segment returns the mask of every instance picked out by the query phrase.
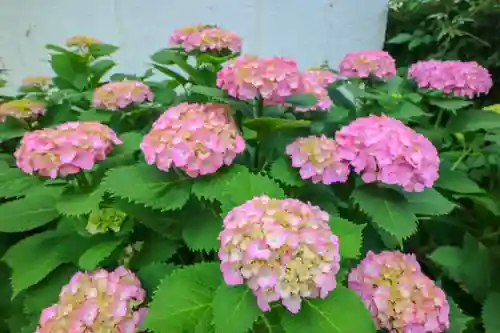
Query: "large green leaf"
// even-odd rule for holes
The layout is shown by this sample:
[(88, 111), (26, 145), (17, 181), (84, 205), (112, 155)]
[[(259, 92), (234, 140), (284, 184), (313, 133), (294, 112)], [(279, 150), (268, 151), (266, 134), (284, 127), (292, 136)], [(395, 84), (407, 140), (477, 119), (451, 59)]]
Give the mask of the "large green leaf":
[(89, 48), (89, 52), (94, 58), (105, 57), (103, 56), (108, 56), (116, 52), (119, 48), (116, 46), (110, 44), (98, 43), (100, 44), (95, 44), (89, 45), (88, 50)]
[(500, 332), (500, 315), (499, 317), (500, 309), (500, 293), (491, 291), (488, 295), (483, 305), (482, 313), (482, 317), (483, 323), (485, 329), (485, 333), (496, 333)]
[(58, 54), (52, 54), (50, 62), (52, 68), (59, 78), (63, 79), (65, 83), (69, 83), (75, 87), (76, 89), (81, 90), (86, 86), (89, 73), (84, 60), (78, 56), (74, 54), (68, 53), (60, 53)]
[(219, 170), (216, 174), (204, 176), (197, 179), (197, 181), (193, 184), (192, 191), (195, 196), (200, 199), (204, 199), (209, 201), (213, 201), (220, 197), (224, 195), (224, 191), (233, 178), (240, 173), (248, 175), (250, 171), (245, 167), (241, 165), (233, 165), (233, 166)]
[(444, 215), (448, 214), (455, 208), (455, 204), (447, 199), (436, 190), (432, 188), (428, 188), (421, 192), (405, 192), (404, 194), (408, 201), (407, 208), (417, 215)]
[(0, 170), (0, 197), (7, 198), (19, 197), (24, 195), (33, 187), (41, 184), (41, 181), (37, 177), (25, 174), (20, 170), (16, 168), (2, 167)]
[(153, 300), (150, 304), (148, 315), (143, 326), (158, 333), (173, 333), (192, 332), (203, 317), (206, 311), (211, 311), (214, 297), (217, 289), (222, 282), (219, 264), (215, 263), (202, 263), (174, 271), (171, 275), (164, 279), (159, 286), (154, 295)]
[(432, 98), (430, 99), (429, 100), (429, 104), (436, 106), (440, 108), (445, 109), (450, 111), (454, 111), (465, 108), (466, 107), (472, 105), (472, 102), (467, 100), (462, 99), (440, 98)]
[(184, 240), (190, 249), (197, 251), (211, 251), (219, 249), (218, 235), (222, 229), (222, 219), (214, 211), (208, 210), (204, 211), (196, 212), (192, 212), (188, 218), (184, 221), (182, 233)]
[(449, 296), (448, 300), (450, 307), (450, 328), (445, 332), (450, 333), (461, 333), (466, 329), (468, 322), (473, 319), (468, 316), (463, 314), (462, 311), (454, 301)]
[(120, 246), (124, 239), (116, 239), (108, 240), (101, 243), (95, 245), (84, 252), (80, 257), (78, 261), (78, 265), (81, 269), (90, 271), (94, 270), (99, 267), (102, 261), (103, 261), (107, 258)]
[(463, 262), (463, 252), (461, 248), (452, 246), (441, 246), (434, 250), (429, 256), (432, 261), (442, 267), (445, 273), (454, 280), (461, 283), (461, 269)]
[(459, 132), (474, 131), (482, 129), (485, 130), (497, 129), (500, 128), (500, 114), (495, 112), (488, 111), (482, 110), (476, 110), (472, 109), (470, 110), (463, 110), (459, 111), (455, 117), (451, 118), (448, 124), (448, 129), (453, 132)]
[(231, 287), (225, 284), (221, 284), (217, 290), (213, 302), (213, 320), (215, 327), (215, 333), (245, 333), (249, 331), (259, 316), (261, 312), (257, 306), (256, 299), (251, 290), (246, 286), (239, 286)]
[(363, 242), (363, 230), (366, 225), (364, 224), (357, 225), (349, 221), (336, 216), (330, 216), (330, 225), (333, 233), (339, 237), (340, 252), (341, 258), (358, 258), (361, 254), (360, 250)]
[(314, 95), (310, 94), (297, 94), (295, 95), (289, 96), (286, 100), (287, 103), (289, 103), (294, 106), (299, 107), (311, 107), (315, 106), (318, 101), (318, 100)]
[(190, 196), (191, 184), (190, 180), (186, 178), (177, 178), (173, 175), (162, 172), (151, 166), (139, 164), (120, 167), (108, 171), (102, 185), (108, 191), (115, 197), (119, 197), (149, 207), (163, 211), (175, 210), (183, 207), (186, 203)]
[(484, 191), (478, 184), (468, 177), (465, 173), (458, 171), (446, 169), (441, 169), (440, 171), (438, 180), (435, 182), (434, 186), (440, 188), (458, 193), (464, 194), (483, 193)]
[(286, 185), (293, 186), (300, 186), (304, 184), (304, 181), (300, 179), (297, 170), (291, 167), (290, 161), (283, 157), (273, 162), (270, 169), (269, 175), (273, 178), (282, 183)]
[(83, 215), (88, 214), (93, 210), (98, 209), (103, 196), (105, 194), (105, 190), (103, 187), (99, 187), (93, 191), (89, 193), (85, 193), (71, 192), (66, 193), (61, 196), (56, 205), (57, 210), (62, 214), (68, 216), (79, 216)]
[(259, 133), (267, 134), (274, 131), (278, 131), (289, 130), (299, 128), (309, 128), (312, 122), (308, 120), (299, 120), (278, 118), (268, 117), (261, 117), (259, 118), (253, 118), (245, 120), (243, 123), (244, 126)]
[(342, 286), (338, 286), (326, 299), (304, 299), (300, 313), (294, 314), (287, 314), (283, 316), (282, 321), (283, 327), (287, 333), (309, 332), (334, 333), (351, 333), (355, 332), (364, 333), (375, 333), (376, 329), (373, 320), (358, 295), (353, 291)]
[(154, 262), (140, 268), (137, 274), (141, 282), (142, 287), (147, 291), (149, 295), (153, 295), (153, 291), (157, 288), (161, 281), (168, 276), (175, 270), (176, 266), (172, 264), (168, 263), (158, 262)]
[(398, 239), (400, 241), (412, 235), (417, 229), (417, 219), (414, 213), (408, 207), (408, 203), (404, 196), (394, 191), (383, 189), (368, 185), (364, 185), (354, 190), (351, 197), (361, 210), (365, 212), (379, 227)]

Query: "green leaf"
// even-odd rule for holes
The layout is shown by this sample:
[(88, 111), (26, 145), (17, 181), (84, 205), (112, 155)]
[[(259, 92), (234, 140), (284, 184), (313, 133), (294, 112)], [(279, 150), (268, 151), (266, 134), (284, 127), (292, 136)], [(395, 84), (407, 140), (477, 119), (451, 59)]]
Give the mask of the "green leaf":
[(492, 291), (488, 295), (483, 305), (482, 311), (482, 315), (483, 325), (485, 329), (485, 333), (496, 333), (500, 332), (500, 318), (499, 314), (500, 310), (500, 294)]
[(500, 114), (495, 112), (480, 110), (460, 110), (455, 117), (451, 118), (447, 126), (450, 131), (455, 132), (461, 132), (481, 130), (487, 130), (496, 129), (500, 128)]
[(432, 188), (428, 188), (421, 192), (405, 192), (404, 194), (408, 201), (407, 208), (415, 214), (420, 215), (447, 215), (455, 208), (455, 204), (450, 201), (443, 196), (436, 190)]
[(348, 110), (352, 111), (356, 111), (356, 106), (352, 97), (353, 96), (346, 96), (346, 90), (341, 88), (345, 88), (344, 87), (338, 88), (334, 87), (334, 85), (330, 85), (327, 90), (328, 90), (328, 94), (329, 96), (332, 100), (334, 105), (343, 107)]
[(44, 225), (52, 221), (60, 215), (55, 206), (56, 202), (54, 197), (48, 196), (46, 192), (39, 195), (35, 195), (9, 202), (0, 205), (0, 232), (7, 232), (11, 233), (32, 230)]
[(92, 80), (94, 85), (97, 85), (102, 78), (106, 75), (106, 73), (110, 71), (116, 64), (115, 62), (109, 59), (104, 59), (102, 60), (97, 61), (90, 66), (90, 70), (93, 76)]
[(163, 279), (170, 275), (174, 271), (176, 267), (175, 265), (168, 263), (158, 262), (154, 262), (142, 267), (141, 267), (137, 274), (141, 282), (143, 288), (145, 288), (148, 292), (148, 294), (152, 294), (156, 289)]
[(103, 57), (104, 56), (108, 56), (116, 52), (119, 48), (116, 46), (108, 44), (93, 44), (88, 46), (89, 53), (95, 58)]
[(363, 230), (366, 225), (364, 224), (357, 225), (349, 221), (336, 216), (330, 216), (330, 226), (333, 233), (339, 237), (340, 254), (342, 258), (349, 258), (353, 259), (358, 258), (361, 254), (360, 250), (362, 246), (363, 240)]
[(22, 137), (28, 130), (25, 125), (20, 121), (16, 119), (11, 117), (7, 117), (4, 122), (0, 123), (0, 140), (3, 141), (16, 138)]
[(297, 95), (288, 96), (290, 97), (286, 98), (286, 102), (292, 104), (293, 106), (300, 107), (314, 107), (318, 101), (318, 100), (314, 95), (310, 94), (295, 94)]
[(154, 295), (153, 300), (150, 304), (148, 315), (145, 320), (144, 327), (158, 333), (187, 332), (193, 331), (205, 311), (211, 310), (215, 292), (222, 282), (219, 263), (203, 263), (190, 266), (174, 271), (172, 274), (162, 281)]
[(286, 333), (308, 332), (335, 333), (351, 333), (355, 332), (364, 333), (375, 333), (376, 329), (370, 315), (358, 295), (351, 290), (339, 285), (326, 299), (306, 299), (303, 301), (301, 311), (294, 315), (287, 313), (282, 317), (282, 324)]
[(222, 228), (222, 219), (213, 211), (194, 212), (183, 224), (182, 236), (184, 240), (190, 249), (197, 251), (213, 251), (219, 248), (218, 236)]
[(223, 90), (216, 88), (204, 86), (194, 85), (190, 87), (190, 91), (199, 94), (209, 97), (217, 98), (220, 99), (224, 99), (228, 98), (228, 97), (227, 93)]
[(426, 116), (426, 114), (421, 108), (414, 104), (409, 102), (404, 102), (398, 111), (397, 111), (393, 113), (389, 113), (390, 116), (395, 118), (401, 120), (405, 121), (413, 118), (422, 116)]
[(461, 282), (461, 269), (463, 262), (463, 253), (462, 249), (457, 247), (451, 246), (441, 246), (436, 249), (429, 255), (429, 259), (438, 265), (442, 267), (445, 273), (451, 278), (457, 282)]
[(429, 104), (436, 106), (440, 108), (445, 109), (450, 111), (454, 111), (465, 108), (466, 107), (472, 105), (472, 102), (470, 101), (458, 99), (446, 99), (432, 98), (430, 99), (429, 100)]
[(259, 316), (261, 312), (257, 306), (256, 299), (251, 290), (246, 286), (241, 286), (231, 287), (223, 283), (219, 287), (216, 292), (213, 302), (213, 320), (216, 333), (245, 333), (249, 331)]
[(277, 118), (265, 117), (261, 117), (257, 118), (246, 119), (243, 123), (243, 125), (259, 133), (267, 134), (276, 131), (288, 130), (292, 129), (301, 128), (307, 128), (311, 126), (311, 121), (307, 120), (298, 120)]
[(96, 121), (104, 123), (106, 123), (110, 121), (113, 115), (112, 111), (105, 110), (89, 109), (91, 110), (86, 110), (81, 113), (80, 114), (78, 118), (79, 121)]
[(484, 192), (478, 184), (467, 176), (465, 173), (458, 171), (446, 169), (441, 169), (439, 173), (439, 177), (433, 186), (443, 189), (451, 191), (458, 193), (467, 194), (482, 193)]
[(20, 169), (14, 168), (5, 167), (0, 169), (0, 197), (7, 198), (21, 197), (27, 193), (33, 187), (41, 184), (41, 181), (37, 177), (25, 174)]
[(403, 196), (396, 192), (375, 187), (365, 185), (354, 190), (351, 196), (355, 203), (381, 228), (401, 241), (416, 232), (417, 228), (417, 219), (414, 213), (408, 209), (408, 203)]
[(153, 67), (162, 73), (170, 77), (175, 80), (179, 83), (181, 84), (185, 84), (189, 82), (188, 81), (185, 77), (174, 71), (166, 67), (160, 65), (154, 64), (153, 63)]
[(493, 284), (492, 278), (492, 274), (495, 267), (493, 259), (488, 249), (480, 242), (475, 238), (469, 234), (466, 234), (464, 238), (463, 249), (462, 263), (467, 263), (467, 265), (462, 265), (462, 279), (465, 286), (470, 293), (478, 302), (482, 302), (486, 297), (490, 288)]
[(47, 231), (23, 239), (11, 247), (5, 254), (2, 260), (6, 262), (12, 270), (11, 281), (13, 293), (12, 292), (12, 299), (22, 291), (36, 284), (48, 275), (59, 266), (69, 260), (62, 255), (58, 242), (67, 235), (54, 231)]
[(123, 143), (119, 145), (113, 150), (113, 155), (123, 154), (130, 154), (140, 150), (140, 144), (143, 138), (143, 134), (139, 132), (128, 132), (120, 135), (120, 139)]
[(387, 41), (386, 42), (386, 43), (391, 44), (403, 44), (409, 42), (412, 38), (413, 40), (413, 35), (406, 33), (400, 33), (398, 34)]
[(78, 265), (81, 269), (90, 271), (94, 270), (99, 267), (102, 261), (103, 261), (107, 258), (120, 246), (124, 239), (113, 239), (98, 244), (90, 248), (81, 255), (78, 261)]
[(298, 175), (297, 171), (290, 166), (290, 161), (283, 157), (278, 159), (272, 163), (269, 175), (276, 180), (286, 185), (293, 186), (300, 186), (304, 184)]
[(220, 198), (224, 190), (235, 176), (241, 173), (246, 174), (246, 175), (250, 174), (249, 170), (245, 167), (241, 165), (233, 165), (230, 167), (219, 170), (216, 174), (208, 175), (198, 178), (192, 187), (192, 191), (195, 196), (200, 199), (204, 199), (212, 202), (218, 198)]
[(103, 197), (105, 193), (105, 189), (103, 187), (99, 187), (90, 193), (80, 193), (70, 192), (63, 194), (56, 204), (57, 210), (62, 214), (68, 216), (79, 216), (83, 215), (88, 214), (93, 210), (98, 209)]
[(450, 328), (445, 332), (450, 333), (462, 333), (467, 327), (468, 322), (473, 319), (472, 318), (463, 314), (461, 310), (455, 302), (448, 296), (448, 302), (450, 306)]
[(155, 62), (164, 65), (173, 65), (178, 61), (183, 61), (188, 57), (184, 56), (181, 56), (177, 51), (169, 49), (164, 49), (154, 53), (151, 57), (151, 59)]
[(68, 53), (63, 54), (52, 54), (50, 62), (51, 66), (54, 71), (60, 78), (74, 86), (76, 89), (81, 90), (86, 86), (88, 74), (85, 62), (74, 54)]
[(156, 209), (163, 211), (176, 210), (182, 208), (189, 199), (191, 184), (188, 178), (176, 179), (171, 175), (160, 171), (151, 166), (140, 164), (130, 165), (108, 170), (102, 186), (111, 193), (114, 197), (118, 197)]

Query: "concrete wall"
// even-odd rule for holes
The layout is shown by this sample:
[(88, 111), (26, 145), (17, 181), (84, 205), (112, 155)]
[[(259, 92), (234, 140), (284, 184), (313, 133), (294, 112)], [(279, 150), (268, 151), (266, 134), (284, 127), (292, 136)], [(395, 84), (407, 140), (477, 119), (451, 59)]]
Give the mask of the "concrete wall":
[(388, 0), (87, 0), (83, 1), (69, 0), (0, 0), (0, 64), (9, 69), (8, 78), (10, 88), (19, 84), (20, 80), (27, 75), (50, 74), (44, 45), (48, 43), (62, 44), (67, 37), (78, 34), (88, 35), (122, 47), (115, 57), (120, 64), (116, 71), (142, 72), (146, 66), (149, 54), (167, 45), (169, 35), (174, 28), (200, 23), (215, 24), (236, 32), (244, 38), (244, 52), (266, 56), (279, 55), (294, 57), (302, 68), (318, 65), (325, 61), (335, 66), (347, 51), (380, 48), (384, 39)]

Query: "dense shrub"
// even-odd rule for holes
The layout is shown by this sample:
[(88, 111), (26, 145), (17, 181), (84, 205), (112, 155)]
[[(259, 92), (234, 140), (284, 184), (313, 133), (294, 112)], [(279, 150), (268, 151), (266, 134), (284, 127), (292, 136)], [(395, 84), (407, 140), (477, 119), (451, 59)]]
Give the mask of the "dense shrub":
[(394, 59), (386, 52), (370, 51), (348, 54), (337, 72), (322, 67), (301, 72), (293, 59), (238, 55), (242, 42), (232, 33), (213, 26), (202, 25), (175, 30), (171, 46), (151, 55), (152, 67), (142, 75), (116, 73), (105, 79), (115, 63), (110, 57), (118, 48), (81, 35), (68, 40), (66, 47), (47, 45), (54, 76), (25, 78), (17, 96), (10, 96), (0, 107), (0, 179), (0, 258), (0, 318), (5, 332), (214, 332), (219, 333), (310, 332), (498, 332), (500, 296), (496, 280), (500, 275), (498, 182), (500, 145), (500, 114), (496, 105), (480, 110), (472, 98), (490, 91), (492, 83), (489, 73), (477, 64), (454, 62), (419, 62), (407, 73), (398, 76)]

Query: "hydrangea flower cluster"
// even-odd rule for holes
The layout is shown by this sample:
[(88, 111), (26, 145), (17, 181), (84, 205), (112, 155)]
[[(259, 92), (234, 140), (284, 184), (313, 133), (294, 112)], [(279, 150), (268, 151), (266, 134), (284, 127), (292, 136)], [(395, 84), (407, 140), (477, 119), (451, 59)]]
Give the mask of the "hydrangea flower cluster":
[(292, 161), (292, 166), (301, 170), (299, 172), (302, 179), (311, 179), (313, 183), (331, 184), (337, 182), (346, 182), (350, 171), (348, 161), (343, 160), (339, 154), (339, 148), (336, 142), (332, 139), (328, 138), (324, 135), (320, 136), (311, 136), (297, 139), (286, 147), (286, 154), (290, 156)]
[(114, 208), (102, 208), (93, 210), (89, 215), (87, 223), (86, 229), (89, 233), (94, 235), (97, 234), (105, 233), (111, 230), (116, 233), (119, 232), (123, 224), (127, 217), (127, 214), (124, 212)]
[(358, 118), (340, 130), (336, 132), (335, 140), (339, 146), (340, 155), (350, 163), (356, 173), (361, 174), (363, 181), (368, 183), (378, 181), (388, 184), (396, 184), (402, 186), (407, 192), (421, 192), (427, 187), (431, 187), (438, 177), (439, 161), (438, 152), (431, 142), (423, 135), (406, 126), (400, 121), (384, 115), (380, 116), (372, 115), (367, 117)]
[(114, 111), (125, 108), (135, 103), (140, 103), (153, 100), (153, 94), (150, 88), (145, 84), (141, 82), (132, 80), (126, 80), (124, 81), (110, 82), (96, 89), (94, 93), (93, 104), (94, 107), (102, 108)]
[(339, 67), (341, 76), (352, 77), (366, 78), (371, 75), (380, 79), (388, 79), (392, 77), (396, 74), (396, 66), (395, 61), (388, 52), (375, 50), (376, 51), (363, 51), (348, 53), (341, 61)]
[(86, 49), (91, 45), (103, 44), (102, 43), (102, 42), (92, 37), (77, 35), (70, 38), (66, 41), (66, 46), (71, 47), (77, 47), (81, 49)]
[(18, 119), (35, 119), (39, 116), (46, 114), (46, 107), (44, 103), (38, 101), (28, 100), (22, 99), (24, 100), (14, 100), (4, 103), (0, 105), (0, 122), (5, 122), (7, 117), (12, 117)]
[(199, 50), (203, 52), (212, 51), (222, 51), (229, 50), (233, 52), (241, 52), (242, 41), (235, 33), (217, 27), (205, 25), (197, 25), (195, 26), (190, 26), (175, 30), (170, 39), (170, 44), (182, 46), (186, 52), (190, 52), (194, 50)]
[(23, 87), (36, 87), (44, 89), (48, 88), (52, 83), (52, 79), (50, 77), (42, 76), (30, 76), (25, 78), (24, 78), (21, 83), (22, 88)]
[(302, 77), (298, 69), (297, 63), (292, 59), (280, 57), (266, 58), (245, 55), (237, 58), (225, 64), (223, 68), (217, 73), (217, 86), (227, 91), (229, 95), (242, 100), (252, 100), (261, 95), (265, 104), (285, 104), (286, 98), (296, 93), (302, 86)]
[(325, 298), (336, 286), (336, 275), (339, 270), (340, 257), (339, 252), (338, 237), (333, 234), (329, 226), (329, 215), (318, 207), (307, 204), (295, 199), (275, 199), (260, 195), (231, 210), (224, 219), (224, 227), (219, 236), (220, 244), (219, 257), (221, 261), (221, 269), (225, 282), (229, 285), (238, 285), (246, 283), (256, 296), (258, 305), (262, 311), (269, 311), (271, 302), (280, 301), (291, 313), (296, 313), (300, 310), (302, 298)]
[(141, 148), (149, 165), (156, 164), (159, 170), (167, 171), (173, 166), (182, 169), (191, 177), (214, 173), (224, 165), (230, 165), (238, 154), (244, 151), (245, 143), (230, 115), (229, 106), (211, 103), (207, 104), (183, 103), (170, 108), (156, 120), (151, 131), (142, 139)]
[(409, 70), (409, 76), (414, 79), (420, 88), (436, 89), (448, 94), (452, 93), (456, 96), (468, 97), (472, 98), (481, 94), (487, 94), (492, 87), (493, 83), (490, 73), (483, 67), (476, 62), (448, 61), (430, 60), (428, 61), (420, 61), (412, 65)]
[(359, 265), (350, 272), (348, 279), (349, 288), (358, 293), (375, 320), (378, 327), (386, 330), (391, 333), (407, 333), (411, 332), (434, 333), (440, 333), (449, 328), (449, 305), (445, 294), (431, 279), (424, 275), (415, 257), (399, 252), (384, 251), (378, 254), (369, 252)]
[(139, 326), (142, 322), (147, 311), (146, 307), (138, 308), (145, 299), (145, 291), (141, 287), (141, 283), (133, 273), (121, 266), (111, 272), (101, 269), (91, 273), (76, 273), (71, 279), (69, 283), (62, 288), (59, 298), (59, 302), (43, 310), (41, 314), (39, 325), (35, 333), (78, 332), (139, 332)]
[(301, 73), (302, 83), (302, 93), (311, 94), (318, 99), (318, 103), (313, 107), (307, 108), (301, 107), (297, 107), (295, 110), (298, 112), (304, 112), (314, 110), (328, 110), (334, 105), (330, 97), (329, 98), (327, 87), (331, 84), (339, 79), (337, 75), (327, 70), (316, 69), (312, 69)]
[(97, 161), (104, 160), (111, 151), (113, 144), (121, 144), (120, 140), (112, 129), (100, 123), (88, 121), (90, 122), (68, 122), (60, 125), (54, 128), (48, 128), (31, 132), (25, 134), (21, 141), (20, 146), (14, 154), (16, 158), (17, 166), (24, 172), (28, 174), (38, 173), (39, 175), (52, 178), (79, 173), (82, 170), (88, 170), (92, 169)]

